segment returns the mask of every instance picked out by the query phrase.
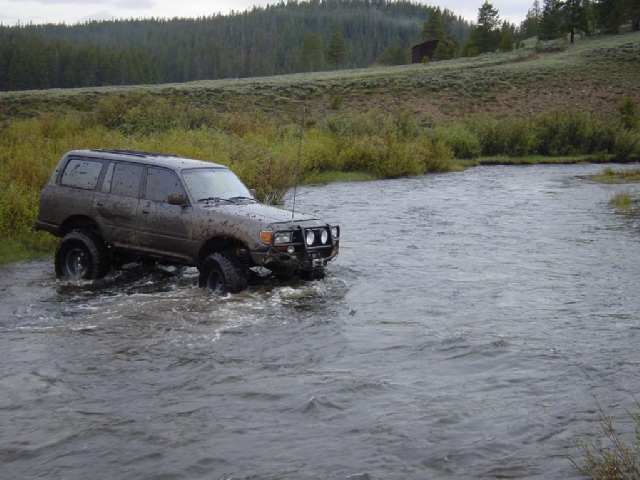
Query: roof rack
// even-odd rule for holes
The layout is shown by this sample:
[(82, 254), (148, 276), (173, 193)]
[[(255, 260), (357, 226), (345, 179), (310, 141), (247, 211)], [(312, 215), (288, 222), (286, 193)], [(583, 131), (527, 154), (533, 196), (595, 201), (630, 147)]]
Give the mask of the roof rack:
[(142, 157), (150, 156), (169, 157), (180, 157), (177, 155), (151, 152), (134, 150), (107, 149), (91, 149), (91, 151), (109, 153)]

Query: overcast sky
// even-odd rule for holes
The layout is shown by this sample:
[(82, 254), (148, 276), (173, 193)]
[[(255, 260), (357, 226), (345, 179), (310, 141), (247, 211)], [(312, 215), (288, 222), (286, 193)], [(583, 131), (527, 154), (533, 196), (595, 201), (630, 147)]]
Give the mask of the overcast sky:
[[(159, 17), (164, 18), (210, 16), (218, 13), (227, 14), (231, 11), (243, 11), (253, 6), (279, 3), (279, 0), (0, 0), (0, 24), (11, 25), (29, 23), (60, 23), (73, 24), (93, 19), (119, 19)], [(519, 25), (533, 3), (533, 0), (492, 0), (492, 5), (498, 9), (500, 18)], [(417, 0), (435, 6), (446, 7), (457, 15), (461, 15), (469, 21), (476, 21), (479, 8), (485, 0)]]

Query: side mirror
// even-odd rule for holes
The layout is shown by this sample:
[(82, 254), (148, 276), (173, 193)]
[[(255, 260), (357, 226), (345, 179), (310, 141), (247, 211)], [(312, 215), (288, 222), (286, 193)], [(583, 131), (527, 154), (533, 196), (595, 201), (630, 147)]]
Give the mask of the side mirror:
[(249, 189), (249, 191), (253, 198), (257, 200), (257, 190), (252, 188), (253, 189)]
[(188, 202), (186, 197), (182, 194), (170, 194), (168, 198), (168, 203), (171, 205), (178, 205), (184, 207), (188, 205)]

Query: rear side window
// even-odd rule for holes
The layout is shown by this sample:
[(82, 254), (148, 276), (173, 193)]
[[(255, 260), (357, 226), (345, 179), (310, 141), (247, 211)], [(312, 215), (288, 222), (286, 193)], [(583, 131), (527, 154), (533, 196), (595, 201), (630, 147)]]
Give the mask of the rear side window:
[(111, 177), (104, 182), (110, 182), (111, 188), (110, 192), (113, 194), (129, 197), (138, 198), (142, 176), (143, 166), (139, 165), (122, 163), (115, 163)]
[(93, 190), (96, 186), (101, 173), (102, 172), (103, 164), (98, 161), (75, 159), (71, 159), (67, 164), (61, 178), (61, 185), (89, 190)]

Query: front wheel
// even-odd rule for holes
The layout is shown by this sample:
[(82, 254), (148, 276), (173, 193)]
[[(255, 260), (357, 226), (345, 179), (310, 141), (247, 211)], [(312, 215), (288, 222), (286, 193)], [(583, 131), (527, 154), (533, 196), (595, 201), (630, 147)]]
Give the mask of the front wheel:
[(300, 270), (299, 275), (300, 279), (308, 281), (320, 280), (325, 278), (325, 268), (318, 268), (311, 270)]
[(102, 278), (109, 272), (110, 268), (109, 253), (106, 245), (102, 239), (94, 233), (87, 231), (72, 231), (62, 238), (55, 252), (55, 271), (57, 277), (72, 280), (92, 280)]
[(227, 293), (237, 293), (247, 288), (247, 277), (241, 265), (233, 254), (216, 252), (207, 256), (200, 267), (199, 284), (200, 288), (206, 288), (220, 294)]

